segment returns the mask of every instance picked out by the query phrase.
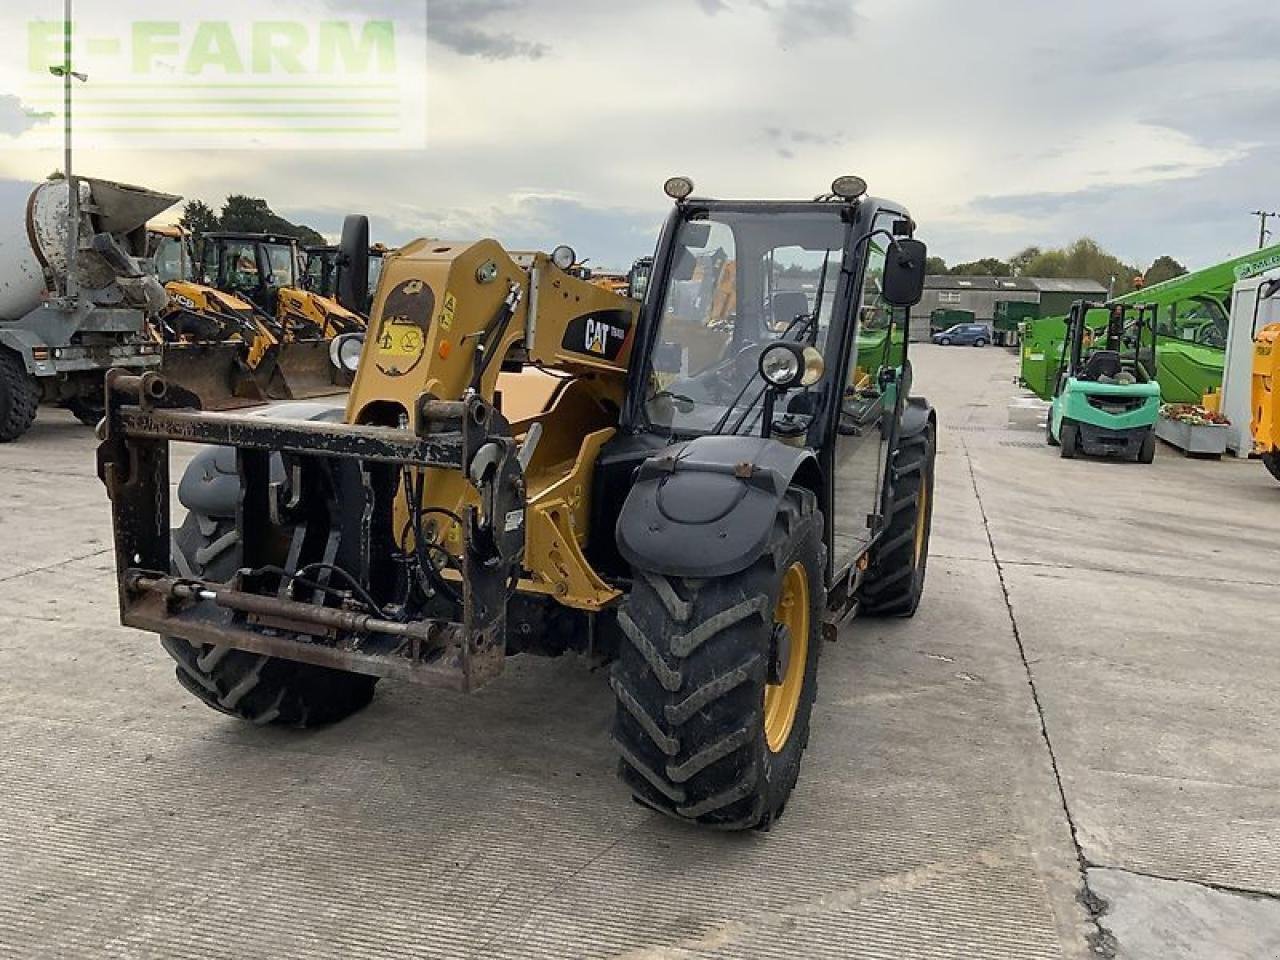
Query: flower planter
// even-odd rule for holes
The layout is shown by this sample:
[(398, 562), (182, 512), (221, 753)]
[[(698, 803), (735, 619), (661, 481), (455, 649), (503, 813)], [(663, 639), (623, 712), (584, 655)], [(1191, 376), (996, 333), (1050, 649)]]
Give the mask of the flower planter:
[(1155, 430), (1157, 437), (1189, 454), (1208, 456), (1221, 456), (1226, 450), (1229, 430), (1226, 424), (1193, 424), (1161, 417), (1157, 422)]

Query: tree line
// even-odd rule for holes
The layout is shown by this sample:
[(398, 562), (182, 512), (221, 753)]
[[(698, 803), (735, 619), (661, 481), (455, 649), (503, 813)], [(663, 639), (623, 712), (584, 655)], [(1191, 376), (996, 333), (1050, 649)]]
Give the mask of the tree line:
[(241, 195), (229, 195), (218, 213), (200, 199), (185, 203), (179, 225), (195, 236), (214, 231), (226, 231), (273, 234), (294, 237), (304, 246), (323, 245), (327, 242), (323, 235), (308, 226), (295, 224), (274, 213), (265, 200)]
[(1160, 256), (1145, 270), (1134, 264), (1127, 263), (1105, 250), (1092, 238), (1084, 237), (1062, 248), (1045, 248), (1030, 246), (1006, 259), (989, 257), (950, 266), (940, 257), (928, 257), (928, 272), (932, 275), (1057, 278), (1089, 278), (1110, 289), (1114, 277), (1114, 294), (1119, 295), (1133, 290), (1140, 278), (1142, 285), (1148, 286), (1188, 273), (1187, 268), (1170, 256)]

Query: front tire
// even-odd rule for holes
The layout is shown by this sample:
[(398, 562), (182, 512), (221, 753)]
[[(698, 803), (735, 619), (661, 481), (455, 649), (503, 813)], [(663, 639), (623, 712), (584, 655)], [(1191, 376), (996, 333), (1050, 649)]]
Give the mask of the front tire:
[(792, 487), (779, 507), (768, 549), (751, 566), (737, 574), (711, 579), (690, 579), (637, 571), (630, 596), (618, 619), (625, 637), (610, 680), (617, 699), (614, 739), (620, 755), (620, 773), (638, 801), (666, 815), (724, 830), (767, 829), (782, 813), (798, 776), (800, 760), (808, 740), (810, 715), (815, 696), (824, 600), (822, 517), (812, 493)]
[[(191, 694), (211, 708), (257, 725), (274, 725), (307, 728), (338, 722), (367, 705), (372, 698), (377, 678), (225, 647), (194, 645), (176, 637), (162, 637), (162, 646), (177, 663), (176, 674), (179, 683)], [(233, 523), (203, 519), (192, 513), (173, 534), (171, 544), (174, 573), (184, 577), (200, 577), (224, 582), (235, 573), (238, 537)]]
[(936, 461), (936, 428), (931, 422), (922, 433), (903, 438), (896, 449), (891, 463), (890, 518), (888, 527), (873, 549), (867, 572), (859, 588), (859, 612), (866, 615), (886, 617), (912, 617), (917, 610), (923, 593), (926, 574), (933, 507), (934, 478)]
[(1145, 436), (1137, 455), (1137, 461), (1142, 464), (1150, 464), (1154, 462), (1156, 450), (1156, 438), (1153, 430)]
[(39, 393), (35, 380), (27, 372), (22, 357), (10, 350), (0, 347), (0, 443), (17, 440), (29, 430), (35, 418), (39, 400)]
[(945, 346), (950, 346), (952, 343), (952, 339), (945, 337), (939, 340), (939, 344)]
[(1053, 421), (1053, 415), (1051, 410), (1048, 414), (1046, 422), (1046, 442), (1049, 447), (1059, 447), (1059, 440), (1054, 436), (1052, 427)]
[(1078, 451), (1078, 426), (1073, 422), (1064, 419), (1060, 431), (1060, 456), (1064, 459), (1074, 459)]

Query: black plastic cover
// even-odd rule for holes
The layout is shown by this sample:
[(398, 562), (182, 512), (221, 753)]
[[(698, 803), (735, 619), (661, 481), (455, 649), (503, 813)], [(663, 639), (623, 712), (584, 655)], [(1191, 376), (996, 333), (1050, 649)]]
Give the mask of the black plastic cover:
[(644, 462), (617, 521), (617, 544), (622, 557), (634, 567), (671, 576), (714, 577), (736, 573), (755, 561), (767, 546), (779, 504), (800, 467), (816, 458), (811, 450), (760, 437), (718, 436), (701, 437), (669, 447)]
[[(194, 513), (217, 519), (235, 518), (241, 483), (237, 470), (236, 450), (232, 447), (216, 446), (202, 448), (187, 466), (180, 481), (177, 495), (181, 504)], [(315, 421), (341, 423), (344, 416), (344, 407), (320, 402), (282, 403), (254, 414), (275, 419)], [(277, 452), (270, 456), (270, 479), (273, 484), (286, 481), (282, 457)]]

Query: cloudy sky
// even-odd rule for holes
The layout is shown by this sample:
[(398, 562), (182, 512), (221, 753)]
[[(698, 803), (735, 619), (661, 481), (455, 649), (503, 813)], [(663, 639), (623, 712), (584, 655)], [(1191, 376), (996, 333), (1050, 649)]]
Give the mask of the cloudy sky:
[[(1144, 264), (1167, 252), (1194, 268), (1256, 245), (1255, 208), (1280, 209), (1280, 15), (1264, 3), (1216, 0), (1212, 7), (1189, 0), (708, 0), (430, 0), (425, 51), (427, 138), (425, 149), (173, 150), (98, 139), (79, 156), (78, 172), (128, 180), (217, 204), (230, 191), (265, 197), (279, 212), (332, 234), (346, 212), (370, 213), (377, 238), (393, 243), (421, 235), (457, 238), (492, 235), (517, 248), (568, 242), (598, 264), (623, 265), (649, 249), (666, 207), (660, 183), (675, 172), (693, 176), (702, 194), (729, 196), (812, 196), (843, 172), (863, 175), (876, 193), (908, 204), (933, 252), (953, 262), (1092, 236), (1121, 257)], [(12, 68), (0, 68), (0, 182), (0, 198), (60, 164), (59, 151), (37, 137)], [(337, 16), (398, 16), (408, 32), (422, 17), (421, 2), (328, 0)], [(32, 15), (59, 16), (54, 0), (20, 0), (5, 17)], [(227, 11), (229, 2), (182, 4), (184, 19)], [(98, 70), (90, 85), (111, 80)]]

